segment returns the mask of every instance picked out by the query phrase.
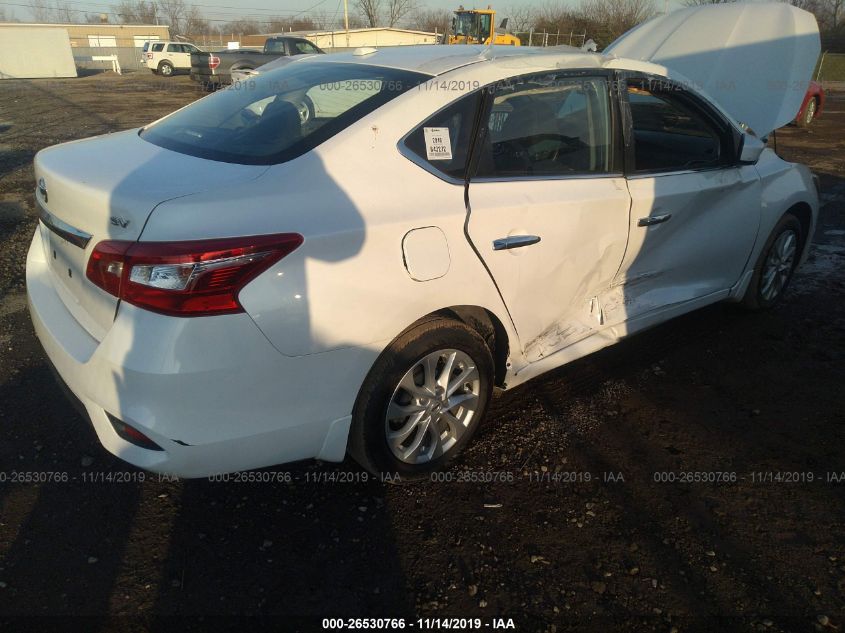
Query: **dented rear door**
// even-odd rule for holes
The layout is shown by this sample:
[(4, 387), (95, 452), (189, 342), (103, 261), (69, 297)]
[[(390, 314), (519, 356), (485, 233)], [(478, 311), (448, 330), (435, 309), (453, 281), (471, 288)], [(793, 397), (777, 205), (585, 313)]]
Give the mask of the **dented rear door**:
[(527, 360), (535, 361), (583, 339), (602, 327), (602, 315), (596, 298), (609, 287), (622, 259), (627, 237), (630, 200), (623, 174), (615, 172), (614, 158), (613, 109), (609, 96), (609, 76), (578, 76), (549, 74), (518, 77), (502, 83), (492, 98), (491, 109), (480, 145), (477, 172), (469, 184), (470, 214), (466, 232), (495, 281), (515, 325)]

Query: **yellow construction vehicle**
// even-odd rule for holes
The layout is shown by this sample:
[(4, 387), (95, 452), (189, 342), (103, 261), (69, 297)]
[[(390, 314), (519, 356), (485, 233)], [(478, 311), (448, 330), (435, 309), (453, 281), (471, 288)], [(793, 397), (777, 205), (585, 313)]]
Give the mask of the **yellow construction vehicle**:
[(490, 6), (486, 9), (465, 9), (462, 5), (454, 12), (455, 16), (452, 21), (452, 29), (447, 38), (447, 44), (487, 44), (520, 46), (521, 42), (517, 37), (507, 32), (507, 18), (504, 19), (498, 29), (494, 26), (496, 13)]

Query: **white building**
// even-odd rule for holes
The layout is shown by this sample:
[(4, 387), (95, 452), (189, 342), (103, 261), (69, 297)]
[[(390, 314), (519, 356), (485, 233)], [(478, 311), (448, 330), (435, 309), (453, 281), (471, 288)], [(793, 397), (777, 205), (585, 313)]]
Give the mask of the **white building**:
[(428, 32), (386, 27), (374, 27), (372, 28), (351, 29), (347, 32), (343, 29), (327, 31), (305, 31), (265, 34), (258, 36), (252, 35), (242, 38), (241, 44), (253, 44), (252, 40), (276, 36), (295, 36), (307, 39), (328, 52), (337, 49), (365, 47), (381, 47), (426, 44), (436, 44), (437, 34)]

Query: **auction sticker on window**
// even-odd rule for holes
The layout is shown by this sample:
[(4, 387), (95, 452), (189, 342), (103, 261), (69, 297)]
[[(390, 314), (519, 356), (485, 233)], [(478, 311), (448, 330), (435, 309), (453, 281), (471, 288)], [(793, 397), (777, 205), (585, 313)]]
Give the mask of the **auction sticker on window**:
[(445, 127), (424, 127), (424, 138), (426, 146), (426, 155), (428, 160), (451, 160), (452, 158), (449, 128)]

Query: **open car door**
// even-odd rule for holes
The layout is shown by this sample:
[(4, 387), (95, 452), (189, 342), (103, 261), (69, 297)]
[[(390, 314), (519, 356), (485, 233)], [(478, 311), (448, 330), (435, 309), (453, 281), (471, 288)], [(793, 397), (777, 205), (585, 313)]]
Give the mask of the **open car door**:
[(761, 137), (793, 120), (800, 108), (820, 52), (818, 25), (813, 14), (784, 3), (736, 3), (698, 6), (675, 11), (655, 18), (636, 27), (613, 42), (604, 52), (618, 57), (646, 61), (663, 66), (690, 81), (693, 87), (707, 94), (738, 122), (746, 125)]

